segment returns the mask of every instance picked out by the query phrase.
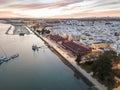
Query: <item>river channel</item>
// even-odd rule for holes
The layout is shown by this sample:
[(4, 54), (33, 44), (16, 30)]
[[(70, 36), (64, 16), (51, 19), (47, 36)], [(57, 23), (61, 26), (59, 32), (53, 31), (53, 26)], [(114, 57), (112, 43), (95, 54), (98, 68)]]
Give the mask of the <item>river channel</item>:
[[(74, 74), (75, 74), (75, 72), (62, 62), (59, 57), (48, 48), (41, 39), (31, 32), (30, 34), (22, 36), (15, 34), (16, 35), (10, 34), (5, 34), (5, 33), (11, 25), (9, 24), (4, 24), (0, 23), (0, 57), (5, 56), (9, 57), (17, 53), (19, 53), (19, 57), (16, 58), (3, 63), (0, 66), (0, 90), (88, 90), (88, 85), (81, 79), (77, 79)], [(38, 51), (34, 51), (32, 50), (32, 46), (33, 44), (41, 47)]]

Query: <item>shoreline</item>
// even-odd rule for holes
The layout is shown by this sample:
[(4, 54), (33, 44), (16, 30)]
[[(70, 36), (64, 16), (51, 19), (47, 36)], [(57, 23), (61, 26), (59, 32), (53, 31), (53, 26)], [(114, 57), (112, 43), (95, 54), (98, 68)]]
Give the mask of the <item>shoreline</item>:
[[(86, 71), (76, 64), (75, 59), (67, 57), (69, 56), (67, 55), (68, 56), (62, 55), (64, 54), (62, 53), (67, 54), (61, 50), (61, 49), (54, 45), (55, 44), (50, 41), (50, 40), (43, 36), (38, 34), (39, 33), (35, 32), (32, 30), (35, 35), (36, 35), (46, 43), (49, 45), (47, 46), (50, 46), (53, 50), (59, 54), (59, 56), (61, 56), (65, 61), (65, 62), (69, 63), (71, 69), (71, 66), (73, 71), (76, 70), (74, 71), (80, 72), (78, 73), (82, 76), (81, 79), (83, 79), (86, 84), (91, 88), (94, 87), (98, 90), (107, 90), (107, 88), (103, 85), (100, 83), (88, 73)], [(32, 29), (30, 28), (29, 28), (30, 30)], [(64, 63), (62, 60), (61, 61)], [(73, 69), (74, 67), (74, 70)]]
[[(65, 57), (58, 52), (60, 51), (58, 51), (54, 48), (48, 45), (50, 44), (40, 36), (37, 32), (33, 31), (30, 27), (26, 26), (29, 30), (30, 28), (30, 32), (31, 31), (39, 38), (43, 41), (44, 41), (45, 45), (48, 46), (48, 47), (54, 54), (58, 56), (58, 59), (59, 57), (63, 64), (64, 64), (74, 72), (74, 76), (75, 78), (83, 80), (83, 82), (86, 82), (84, 83), (88, 86), (88, 90), (93, 90), (91, 89), (94, 85), (94, 84), (90, 82), (87, 78), (76, 69)], [(95, 90), (97, 90), (96, 88)], [(98, 88), (98, 90), (99, 90), (99, 89)]]
[(53, 48), (49, 48), (54, 54), (58, 56), (63, 63), (71, 69), (73, 70), (74, 74), (74, 75), (77, 79), (81, 78), (89, 87), (89, 88), (93, 86), (93, 84), (86, 78), (75, 68), (72, 64), (67, 61), (69, 60), (67, 60), (57, 51)]

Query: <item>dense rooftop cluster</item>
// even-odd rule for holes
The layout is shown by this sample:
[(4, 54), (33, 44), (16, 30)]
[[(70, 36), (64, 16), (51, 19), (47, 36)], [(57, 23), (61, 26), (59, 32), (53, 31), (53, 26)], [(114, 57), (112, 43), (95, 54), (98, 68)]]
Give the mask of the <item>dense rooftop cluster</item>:
[(117, 21), (113, 20), (115, 21), (109, 20), (103, 20), (95, 21), (93, 20), (89, 21), (73, 20), (64, 20), (59, 23), (53, 24), (53, 26), (51, 27), (47, 27), (47, 29), (51, 30), (53, 33), (60, 34), (60, 35), (69, 37), (69, 39), (73, 39), (72, 40), (81, 42), (87, 45), (91, 45), (95, 43), (109, 43), (111, 48), (112, 48), (118, 52), (120, 53), (120, 22), (116, 20)]

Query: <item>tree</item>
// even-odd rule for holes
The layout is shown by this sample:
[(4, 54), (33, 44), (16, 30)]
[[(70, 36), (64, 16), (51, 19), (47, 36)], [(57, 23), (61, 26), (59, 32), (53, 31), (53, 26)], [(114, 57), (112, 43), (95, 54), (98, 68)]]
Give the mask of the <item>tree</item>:
[(45, 30), (45, 33), (48, 34), (51, 32), (49, 30)]
[(41, 32), (42, 36), (44, 34), (45, 30), (45, 28), (43, 28)]
[(33, 29), (36, 30), (36, 26), (33, 26)]
[(112, 59), (110, 60), (115, 60), (117, 56), (117, 53), (115, 51), (111, 50), (109, 51), (105, 51), (104, 54), (105, 55), (109, 57), (110, 58)]
[(108, 88), (113, 88), (111, 87), (115, 84), (114, 75), (112, 69), (112, 62), (113, 56), (109, 56), (111, 55), (111, 50), (110, 52), (106, 51), (108, 52), (105, 52), (101, 55), (99, 56), (97, 60), (96, 60), (92, 66), (93, 74), (93, 76), (97, 77), (98, 79), (99, 80), (105, 83), (106, 86), (108, 86)]
[(81, 62), (81, 57), (83, 57), (79, 54), (78, 56), (77, 54), (77, 57), (75, 61), (79, 64), (80, 60)]
[(36, 30), (41, 26), (39, 24), (35, 24), (33, 27), (34, 30)]

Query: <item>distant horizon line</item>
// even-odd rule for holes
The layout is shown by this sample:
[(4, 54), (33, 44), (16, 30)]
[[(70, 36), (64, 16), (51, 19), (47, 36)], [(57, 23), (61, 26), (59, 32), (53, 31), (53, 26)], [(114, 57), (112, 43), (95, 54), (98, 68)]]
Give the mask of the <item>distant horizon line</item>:
[(105, 16), (101, 17), (79, 17), (65, 18), (43, 18), (29, 17), (0, 17), (0, 19), (107, 19), (105, 18), (110, 19), (120, 19), (120, 16)]

